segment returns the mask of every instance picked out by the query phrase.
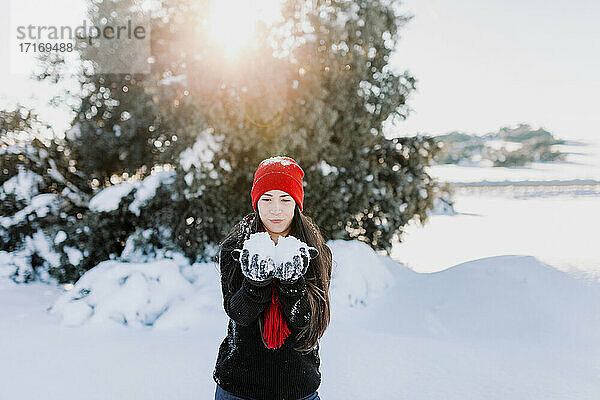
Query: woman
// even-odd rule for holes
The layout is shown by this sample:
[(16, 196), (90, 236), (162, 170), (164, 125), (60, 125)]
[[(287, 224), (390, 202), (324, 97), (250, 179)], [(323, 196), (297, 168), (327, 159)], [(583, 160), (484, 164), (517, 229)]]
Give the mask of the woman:
[[(319, 350), (319, 341), (330, 321), (330, 311), (328, 294), (332, 264), (331, 252), (313, 221), (303, 214), (303, 171), (296, 161), (288, 157), (273, 157), (262, 161), (254, 175), (251, 197), (254, 211), (239, 222), (220, 245), (219, 260), (224, 309), (229, 317), (227, 336), (220, 345), (212, 379), (217, 383), (215, 399), (253, 399), (320, 400), (317, 390), (321, 382)], [(277, 255), (282, 262), (276, 264), (272, 259), (266, 260), (264, 254), (250, 254), (244, 245), (249, 243), (250, 236), (256, 237), (258, 232), (267, 232), (275, 247), (278, 242), (291, 241), (293, 237), (311, 252), (289, 253), (287, 246), (278, 248), (284, 253)]]

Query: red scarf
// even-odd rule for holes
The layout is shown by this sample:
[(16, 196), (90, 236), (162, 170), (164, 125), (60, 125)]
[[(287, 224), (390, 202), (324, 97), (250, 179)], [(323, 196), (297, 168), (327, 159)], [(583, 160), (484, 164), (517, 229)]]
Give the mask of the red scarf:
[(278, 298), (275, 287), (273, 287), (271, 301), (266, 310), (265, 315), (265, 321), (263, 331), (263, 337), (267, 345), (267, 347), (272, 349), (281, 347), (285, 339), (290, 333), (282, 311), (281, 304)]

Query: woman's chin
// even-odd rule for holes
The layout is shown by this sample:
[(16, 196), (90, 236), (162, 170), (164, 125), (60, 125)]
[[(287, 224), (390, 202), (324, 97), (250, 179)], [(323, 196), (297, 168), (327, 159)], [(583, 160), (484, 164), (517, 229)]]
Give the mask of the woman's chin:
[(286, 232), (286, 228), (285, 230), (282, 226), (267, 226), (268, 231), (274, 234), (282, 235), (283, 234)]

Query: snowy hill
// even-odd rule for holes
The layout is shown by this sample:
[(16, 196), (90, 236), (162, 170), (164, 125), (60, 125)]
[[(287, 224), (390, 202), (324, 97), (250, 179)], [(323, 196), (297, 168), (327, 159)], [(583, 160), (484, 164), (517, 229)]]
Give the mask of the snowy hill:
[[(418, 273), (358, 242), (329, 241), (335, 259), (331, 290), (332, 322), (321, 342), (323, 383), (318, 391), (323, 399), (379, 398), (408, 399), (518, 399), (547, 398), (592, 399), (600, 396), (600, 349), (600, 283), (576, 278), (528, 256), (498, 256), (471, 261), (434, 273)], [(166, 399), (212, 399), (215, 386), (211, 377), (218, 346), (225, 335), (227, 318), (223, 310), (216, 264), (187, 265), (177, 257), (144, 263), (105, 262), (90, 271), (70, 290), (39, 284), (17, 286), (5, 278), (0, 281), (0, 327), (4, 335), (0, 348), (4, 361), (0, 374), (9, 385), (3, 392), (9, 398), (32, 399)]]
[[(443, 271), (425, 274), (408, 272), (389, 261), (390, 270), (395, 272), (396, 285), (387, 292), (385, 300), (371, 304), (372, 308), (361, 317), (365, 326), (378, 326), (387, 332), (405, 335), (440, 338), (454, 341), (477, 342), (489, 344), (499, 341), (514, 341), (535, 344), (545, 341), (557, 344), (566, 341), (600, 340), (600, 284), (579, 279), (542, 263), (530, 256), (499, 256), (481, 259), (457, 265)], [(385, 313), (394, 318), (384, 318)]]

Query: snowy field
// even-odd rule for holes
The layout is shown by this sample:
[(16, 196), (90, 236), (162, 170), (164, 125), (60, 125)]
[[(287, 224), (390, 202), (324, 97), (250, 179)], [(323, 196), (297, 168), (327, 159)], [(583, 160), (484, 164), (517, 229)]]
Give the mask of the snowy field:
[[(597, 248), (600, 213), (600, 142), (569, 141), (564, 145), (559, 145), (560, 150), (568, 155), (566, 161), (554, 163), (533, 163), (528, 167), (510, 168), (476, 167), (449, 165), (433, 166), (430, 173), (441, 181), (457, 184), (454, 209), (457, 215), (432, 215), (424, 228), (415, 222), (408, 225), (402, 242), (394, 245), (391, 257), (418, 272), (431, 272), (443, 270), (459, 263), (499, 255), (530, 255), (561, 270), (600, 278), (600, 253)], [(436, 251), (422, 251), (432, 247)]]
[[(459, 190), (455, 198), (455, 215), (432, 215), (424, 228), (412, 222), (406, 230), (403, 242), (395, 245), (392, 251), (392, 258), (403, 262), (412, 269), (419, 272), (433, 272), (445, 269), (462, 262), (500, 255), (530, 255), (563, 271), (582, 272), (596, 274), (600, 280), (600, 252), (597, 246), (600, 226), (600, 185), (587, 187), (539, 188), (508, 187), (498, 188), (467, 188)], [(422, 251), (429, 248), (433, 251)]]
[[(570, 185), (577, 179), (597, 180), (594, 148), (582, 146), (578, 154), (572, 154), (563, 166), (508, 169), (502, 174), (493, 168), (438, 167), (436, 175), (452, 182), (559, 181), (555, 186), (540, 185), (462, 188), (457, 193), (454, 215), (433, 215), (425, 227), (410, 225), (402, 242), (394, 246), (392, 258), (379, 255), (360, 242), (329, 241), (335, 259), (331, 293), (332, 321), (321, 342), (322, 382), (318, 392), (323, 400), (346, 399), (599, 399), (600, 395), (600, 258), (596, 245), (600, 223), (600, 188), (596, 185)], [(227, 317), (224, 312), (216, 264), (187, 264), (181, 256), (141, 263), (105, 261), (87, 273), (75, 286), (56, 287), (38, 283), (18, 286), (7, 279), (10, 254), (0, 253), (0, 376), (3, 383), (2, 399), (211, 399), (216, 388), (211, 376), (219, 345), (226, 335)], [(579, 167), (567, 172), (573, 162)]]
[[(332, 288), (332, 322), (321, 342), (322, 384), (318, 391), (323, 399), (379, 398), (400, 399), (596, 399), (600, 394), (600, 339), (600, 284), (587, 280), (577, 279), (530, 256), (503, 256), (486, 258), (458, 265), (436, 273), (419, 273), (376, 253), (360, 242), (330, 242), (335, 261)], [(3, 392), (5, 398), (32, 399), (211, 399), (215, 388), (211, 375), (219, 345), (226, 333), (226, 316), (222, 310), (218, 274), (214, 264), (187, 265), (178, 258), (141, 264), (106, 261), (89, 272), (70, 291), (38, 283), (20, 287), (5, 279), (0, 281), (0, 316)]]

